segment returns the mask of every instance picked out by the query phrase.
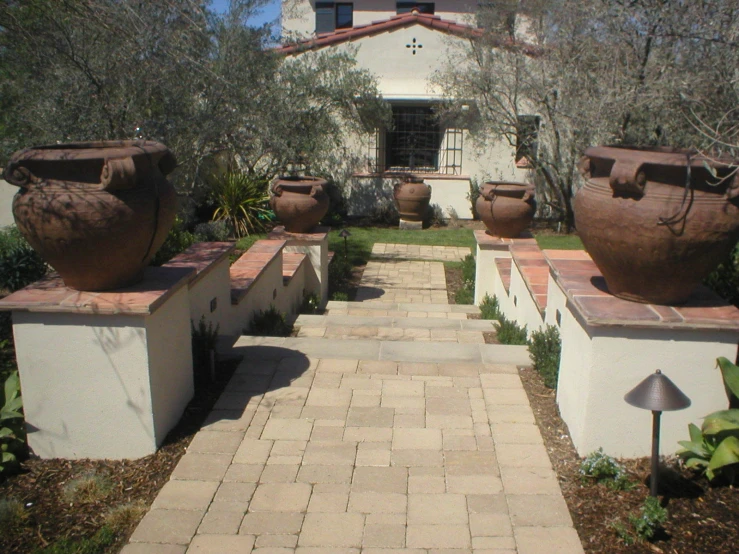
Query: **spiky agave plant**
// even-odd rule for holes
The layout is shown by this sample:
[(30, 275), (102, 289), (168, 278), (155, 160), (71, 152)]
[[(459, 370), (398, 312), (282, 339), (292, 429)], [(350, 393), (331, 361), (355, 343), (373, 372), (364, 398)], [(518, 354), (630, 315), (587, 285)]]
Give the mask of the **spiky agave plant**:
[(268, 207), (267, 180), (239, 171), (228, 171), (213, 178), (212, 193), (216, 206), (213, 218), (215, 220), (227, 220), (236, 239), (264, 229), (265, 221), (270, 218), (271, 211)]

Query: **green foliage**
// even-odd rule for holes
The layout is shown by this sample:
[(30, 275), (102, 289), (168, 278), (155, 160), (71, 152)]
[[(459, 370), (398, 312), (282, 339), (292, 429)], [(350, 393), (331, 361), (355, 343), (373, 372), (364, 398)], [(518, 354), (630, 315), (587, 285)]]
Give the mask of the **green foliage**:
[(334, 301), (342, 301), (344, 302), (349, 301), (349, 297), (348, 293), (344, 292), (336, 292), (331, 295), (331, 300)]
[(474, 303), (475, 272), (476, 272), (476, 262), (475, 258), (472, 254), (468, 254), (461, 262), (462, 278), (462, 287), (455, 292), (455, 302), (458, 304), (467, 304), (469, 305)]
[(47, 267), (44, 261), (26, 241), (15, 226), (11, 226), (0, 231), (0, 287), (12, 292), (26, 286), (43, 277), (47, 271)]
[(109, 475), (92, 470), (85, 472), (66, 483), (63, 488), (62, 495), (65, 501), (71, 503), (88, 504), (97, 502), (103, 500), (112, 490), (113, 484)]
[(442, 227), (447, 225), (442, 208), (437, 204), (431, 204), (428, 209), (423, 219), (423, 227), (428, 228), (433, 226), (438, 227)]
[(739, 244), (737, 244), (728, 259), (718, 266), (705, 280), (704, 284), (710, 288), (720, 296), (739, 308)]
[(557, 326), (547, 325), (545, 329), (533, 331), (530, 338), (528, 351), (533, 362), (534, 369), (538, 371), (542, 377), (546, 386), (552, 389), (556, 388), (557, 384), (561, 351), (561, 340)]
[(328, 267), (328, 287), (330, 296), (340, 292), (348, 294), (351, 282), (353, 267), (351, 262), (341, 254), (336, 254)]
[(213, 177), (211, 185), (211, 195), (216, 207), (213, 218), (217, 221), (227, 221), (235, 237), (238, 238), (263, 231), (266, 223), (274, 219), (274, 215), (269, 208), (267, 191), (268, 183), (267, 179), (256, 177), (245, 172), (235, 171), (229, 171)]
[(492, 298), (486, 294), (479, 306), (481, 315), (481, 319), (490, 320), (498, 320), (502, 315), (497, 297), (495, 294)]
[(147, 504), (141, 500), (137, 501), (121, 504), (110, 509), (105, 516), (105, 525), (109, 527), (115, 534), (122, 534), (138, 523), (148, 510)]
[(535, 238), (537, 244), (542, 250), (546, 249), (569, 250), (584, 250), (584, 246), (580, 238), (575, 234), (563, 234), (541, 233), (536, 233)]
[(28, 517), (28, 515), (25, 511), (22, 503), (14, 499), (8, 498), (0, 498), (0, 533), (8, 533), (24, 524)]
[[(687, 467), (695, 469), (705, 474), (708, 479), (712, 481), (718, 478), (733, 484), (739, 482), (739, 409), (730, 409), (714, 412), (705, 417), (701, 429), (693, 424), (689, 424), (689, 432), (690, 440), (678, 442), (684, 448), (677, 453), (685, 463)], [(739, 367), (723, 357), (719, 357), (716, 362), (721, 370), (724, 383), (729, 393), (735, 396), (739, 396)]]
[(629, 521), (632, 526), (637, 537), (642, 540), (647, 541), (654, 537), (657, 530), (667, 521), (668, 513), (666, 509), (662, 507), (658, 498), (650, 496), (646, 498), (644, 505), (640, 509), (639, 514), (629, 514)]
[(224, 220), (220, 221), (213, 221), (196, 225), (194, 229), (195, 242), (223, 242), (228, 240), (231, 234), (230, 227), (228, 221)]
[(287, 323), (285, 315), (277, 309), (273, 304), (266, 310), (260, 310), (256, 312), (252, 319), (249, 329), (248, 334), (259, 336), (267, 336), (284, 337), (289, 336), (292, 332), (292, 325)]
[(172, 259), (175, 256), (188, 248), (195, 243), (196, 239), (194, 235), (185, 229), (183, 220), (178, 215), (173, 226), (169, 232), (162, 246), (152, 258), (151, 265), (156, 266), (160, 266)]
[(19, 372), (15, 371), (5, 380), (0, 399), (0, 474), (14, 471), (18, 469), (20, 460), (27, 452), (25, 428), (22, 409), (23, 405), (20, 388)]
[(320, 300), (319, 296), (315, 293), (310, 293), (304, 292), (303, 298), (300, 309), (300, 314), (317, 314), (320, 310)]
[(608, 487), (615, 490), (627, 490), (633, 487), (633, 483), (631, 482), (625, 469), (619, 462), (604, 453), (602, 447), (588, 455), (581, 463), (579, 471), (582, 476), (593, 478), (599, 483), (603, 483)]
[(209, 382), (215, 380), (215, 368), (212, 363), (211, 353), (215, 353), (218, 339), (219, 325), (214, 326), (212, 321), (206, 322), (204, 314), (198, 322), (197, 326), (191, 320), (191, 339), (194, 379), (197, 384)]
[(99, 554), (106, 551), (106, 548), (112, 545), (116, 539), (116, 534), (110, 526), (104, 525), (91, 537), (78, 540), (66, 539), (62, 539), (45, 548), (36, 550), (34, 554)]
[(471, 207), (471, 211), (473, 215), (473, 220), (479, 220), (480, 218), (476, 206), (476, 202), (480, 195), (480, 191), (478, 182), (476, 178), (471, 178), (469, 182), (469, 191), (466, 197), (470, 201)]
[(497, 332), (496, 337), (501, 344), (514, 345), (525, 345), (528, 343), (527, 336), (527, 328), (525, 325), (522, 329), (515, 321), (509, 320), (501, 314), (498, 322), (494, 324)]

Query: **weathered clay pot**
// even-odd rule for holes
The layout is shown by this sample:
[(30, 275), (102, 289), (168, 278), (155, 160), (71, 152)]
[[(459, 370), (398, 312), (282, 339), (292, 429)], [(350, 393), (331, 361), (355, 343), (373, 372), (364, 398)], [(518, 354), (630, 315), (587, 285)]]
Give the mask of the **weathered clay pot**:
[(144, 269), (163, 242), (174, 221), (176, 210), (176, 193), (165, 177), (177, 165), (174, 157), (163, 144), (144, 141), (111, 141), (107, 142), (75, 143), (35, 147), (16, 152), (11, 158), (3, 176), (7, 182), (20, 188), (13, 201), (13, 213), (19, 230), (32, 246), (59, 274), (67, 286), (80, 290), (93, 291), (109, 290), (133, 284), (142, 278)]
[(428, 210), (431, 197), (431, 186), (425, 183), (422, 178), (411, 175), (403, 177), (401, 182), (395, 184), (393, 196), (395, 205), (402, 220), (413, 222), (419, 222), (423, 220)]
[(329, 208), (329, 198), (324, 188), (328, 181), (313, 177), (306, 176), (302, 177), (283, 177), (275, 180), (271, 188), (270, 204), (277, 217), (281, 221), (288, 232), (305, 233), (314, 228), (326, 214)]
[[(633, 149), (613, 147), (593, 147), (587, 149), (580, 165), (581, 172), (585, 178), (585, 186), (575, 195), (574, 206), (576, 226), (586, 249), (602, 273), (610, 292), (618, 297), (639, 302), (673, 305), (686, 302), (697, 285), (728, 255), (739, 237), (739, 177), (732, 175), (729, 165), (738, 161), (709, 159), (690, 151), (670, 149)], [(712, 176), (705, 165), (715, 168), (718, 178)]]
[(533, 219), (536, 209), (534, 186), (526, 183), (492, 181), (485, 183), (481, 188), (479, 197), (476, 202), (476, 210), (482, 220), (486, 224), (488, 234), (501, 237), (510, 238), (518, 237), (530, 224)]

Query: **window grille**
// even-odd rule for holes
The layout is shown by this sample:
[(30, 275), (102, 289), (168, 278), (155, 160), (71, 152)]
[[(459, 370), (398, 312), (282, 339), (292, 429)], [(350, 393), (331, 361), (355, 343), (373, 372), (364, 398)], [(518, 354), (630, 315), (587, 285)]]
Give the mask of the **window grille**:
[(450, 175), (462, 175), (463, 141), (463, 130), (454, 128), (443, 129), (431, 107), (393, 106), (393, 127), (389, 129), (379, 129), (370, 137), (368, 157), (368, 170), (373, 173), (395, 172), (435, 173)]
[(353, 3), (316, 2), (315, 6), (316, 24), (316, 34), (332, 32), (338, 29), (351, 28), (353, 25)]
[(418, 9), (419, 13), (430, 14), (434, 15), (435, 11), (435, 4), (432, 2), (422, 2), (404, 1), (400, 1), (396, 3), (396, 13), (399, 14), (408, 13), (414, 9)]

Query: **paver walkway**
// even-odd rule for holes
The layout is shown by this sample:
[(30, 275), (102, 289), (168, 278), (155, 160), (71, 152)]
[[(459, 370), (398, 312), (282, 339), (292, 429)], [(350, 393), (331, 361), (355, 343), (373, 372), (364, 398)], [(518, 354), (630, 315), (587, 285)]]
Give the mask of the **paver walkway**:
[[(583, 552), (515, 366), (502, 360), (522, 360), (520, 347), (401, 341), (241, 337), (236, 346), (245, 358), (206, 422), (124, 549), (125, 554), (235, 553), (274, 554), (470, 554), (575, 554)], [(463, 315), (470, 307), (431, 304), (419, 306), (387, 301), (354, 308), (352, 303), (329, 303), (329, 317), (367, 318), (350, 329), (373, 323), (373, 318), (398, 322), (403, 316), (424, 314), (426, 323), (458, 324), (462, 321), (430, 314)], [(392, 284), (407, 289), (407, 282), (400, 278)], [(473, 348), (478, 358), (466, 356)]]

